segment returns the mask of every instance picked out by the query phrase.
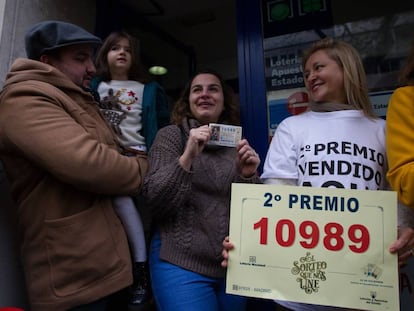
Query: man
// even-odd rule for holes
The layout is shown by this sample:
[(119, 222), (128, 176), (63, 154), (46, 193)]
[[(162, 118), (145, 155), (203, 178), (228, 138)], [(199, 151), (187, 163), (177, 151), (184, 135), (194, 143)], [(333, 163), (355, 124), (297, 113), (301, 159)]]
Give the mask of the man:
[(121, 156), (117, 149), (116, 137), (100, 114), (92, 95), (84, 90), (95, 72), (93, 61), (94, 50), (101, 44), (101, 40), (78, 26), (60, 21), (45, 21), (35, 25), (26, 32), (25, 42), (28, 59), (19, 58), (13, 63), (0, 96), (0, 157), (9, 181), (12, 195), (17, 203), (18, 227), (22, 262), (32, 311), (41, 310), (103, 310), (110, 295), (132, 284), (132, 272), (127, 240), (121, 223), (113, 210), (111, 196), (118, 195), (134, 195), (140, 192), (142, 178), (147, 170), (147, 159), (141, 156), (131, 157)]

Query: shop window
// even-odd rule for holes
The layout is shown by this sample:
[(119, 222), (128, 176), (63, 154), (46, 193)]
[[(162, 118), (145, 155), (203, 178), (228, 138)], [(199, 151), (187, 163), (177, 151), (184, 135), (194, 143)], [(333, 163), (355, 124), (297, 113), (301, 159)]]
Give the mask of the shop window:
[[(375, 111), (381, 117), (385, 117), (389, 97), (397, 85), (397, 76), (414, 39), (412, 32), (414, 28), (414, 4), (396, 3), (386, 5), (382, 4), (365, 5), (368, 9), (359, 8), (358, 4), (353, 5), (352, 1), (340, 0), (262, 0), (263, 41), (267, 95), (269, 136), (271, 137), (278, 124), (289, 115), (301, 113), (306, 110), (308, 99), (302, 75), (301, 60), (302, 51), (313, 42), (324, 37), (333, 37), (341, 39), (353, 45), (359, 52), (363, 60), (368, 80), (371, 100)], [(354, 10), (346, 11), (346, 7), (352, 7)]]

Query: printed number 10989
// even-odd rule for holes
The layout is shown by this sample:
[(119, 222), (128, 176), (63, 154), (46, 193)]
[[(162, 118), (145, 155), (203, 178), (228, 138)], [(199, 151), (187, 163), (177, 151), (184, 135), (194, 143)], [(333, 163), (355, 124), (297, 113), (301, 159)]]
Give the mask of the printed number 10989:
[[(344, 228), (341, 224), (334, 222), (330, 222), (324, 225), (323, 230), (324, 234), (322, 240), (323, 246), (330, 251), (341, 251), (346, 245), (353, 253), (362, 253), (366, 252), (370, 244), (370, 236), (369, 231), (364, 225), (358, 224), (351, 225), (346, 231), (346, 235), (349, 241), (345, 241), (344, 234)], [(321, 236), (319, 227), (314, 221), (304, 221), (299, 224), (298, 232), (301, 238), (299, 244), (306, 249), (311, 249), (317, 247), (320, 242)], [(275, 237), (276, 243), (282, 247), (291, 247), (296, 240), (296, 227), (294, 221), (287, 219), (281, 219), (276, 223), (275, 232)], [(260, 230), (260, 244), (264, 245), (268, 245), (268, 235), (269, 219), (263, 216), (258, 222), (254, 223), (254, 230)]]

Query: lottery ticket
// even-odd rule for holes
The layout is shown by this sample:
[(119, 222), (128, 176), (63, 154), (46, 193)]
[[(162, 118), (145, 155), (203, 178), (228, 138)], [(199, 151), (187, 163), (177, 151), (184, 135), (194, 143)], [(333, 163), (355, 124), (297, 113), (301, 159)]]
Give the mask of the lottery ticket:
[(208, 143), (210, 145), (215, 145), (231, 147), (235, 147), (238, 142), (241, 138), (242, 134), (242, 127), (238, 126), (227, 125), (214, 123), (210, 123), (209, 126), (211, 130), (212, 134), (210, 139)]

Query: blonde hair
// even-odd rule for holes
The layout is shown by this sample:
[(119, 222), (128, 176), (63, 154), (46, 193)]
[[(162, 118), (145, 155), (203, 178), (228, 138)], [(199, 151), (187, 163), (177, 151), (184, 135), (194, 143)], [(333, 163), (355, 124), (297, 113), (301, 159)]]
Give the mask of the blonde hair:
[(373, 118), (377, 118), (369, 98), (367, 80), (361, 57), (355, 48), (351, 45), (341, 40), (330, 38), (325, 38), (313, 43), (309, 48), (304, 51), (302, 58), (302, 68), (304, 68), (307, 61), (311, 55), (320, 50), (325, 51), (330, 58), (336, 62), (343, 72), (344, 78), (344, 89), (346, 97), (346, 104), (350, 105), (356, 109), (363, 111), (366, 116)]

